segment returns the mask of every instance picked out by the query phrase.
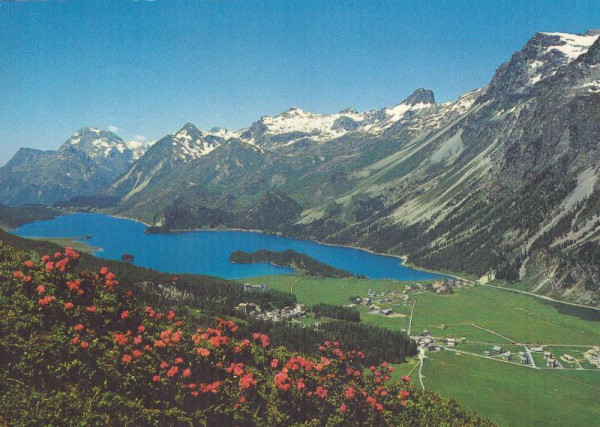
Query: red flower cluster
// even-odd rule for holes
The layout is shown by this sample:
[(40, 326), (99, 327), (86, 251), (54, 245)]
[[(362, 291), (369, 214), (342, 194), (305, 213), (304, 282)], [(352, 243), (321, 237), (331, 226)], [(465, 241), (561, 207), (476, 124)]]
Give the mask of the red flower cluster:
[(38, 305), (41, 306), (45, 306), (51, 304), (56, 299), (55, 297), (50, 295), (47, 295), (42, 298), (38, 300)]
[[(82, 272), (77, 275), (67, 271), (79, 255), (68, 248), (63, 254), (55, 253), (53, 258), (46, 255), (40, 263), (25, 261), (21, 269), (12, 273), (17, 283), (24, 284), (28, 273), (44, 281), (36, 286), (23, 285), (28, 295), (38, 297), (39, 315), (50, 318), (53, 313), (60, 313), (75, 336), (69, 337), (72, 357), (81, 357), (83, 350), (93, 347), (86, 353), (108, 355), (118, 368), (112, 371), (125, 378), (124, 385), (145, 383), (163, 399), (176, 398), (183, 402), (193, 399), (194, 405), (218, 405), (239, 408), (248, 402), (255, 402), (259, 393), (268, 393), (269, 399), (295, 406), (303, 411), (329, 413), (348, 420), (357, 415), (375, 425), (385, 413), (408, 405), (412, 396), (409, 385), (391, 387), (387, 385), (393, 368), (385, 364), (373, 366), (365, 373), (361, 364), (364, 357), (362, 353), (342, 350), (339, 342), (323, 342), (318, 358), (290, 354), (279, 348), (271, 349), (269, 335), (254, 333), (251, 340), (234, 338), (238, 328), (234, 322), (217, 318), (215, 327), (199, 328), (192, 334), (186, 332), (183, 320), (176, 320), (176, 314), (172, 309), (162, 313), (149, 306), (139, 310), (128, 292), (116, 292), (117, 281), (115, 275), (103, 266), (97, 274)], [(108, 336), (99, 332), (111, 327)], [(404, 383), (410, 382), (410, 378), (402, 377)]]

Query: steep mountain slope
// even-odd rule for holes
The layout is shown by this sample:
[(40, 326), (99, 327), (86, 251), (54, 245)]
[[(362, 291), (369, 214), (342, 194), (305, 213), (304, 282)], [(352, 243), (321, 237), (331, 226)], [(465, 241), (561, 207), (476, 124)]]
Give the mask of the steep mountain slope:
[[(600, 103), (598, 89), (598, 35), (586, 36), (595, 43), (574, 60), (567, 56), (546, 68), (548, 76), (529, 85), (518, 84), (530, 70), (518, 64), (541, 60), (531, 45), (546, 38), (538, 34), (524, 49), (499, 69), (492, 83), (479, 97), (470, 109), (454, 123), (422, 137), (416, 137), (394, 154), (357, 172), (370, 178), (354, 187), (352, 195), (360, 194), (375, 206), (363, 221), (327, 236), (326, 240), (343, 243), (351, 242), (381, 250), (410, 254), (412, 259), (423, 265), (461, 270), (480, 275), (493, 271), (508, 279), (523, 278), (535, 271), (537, 276), (535, 290), (593, 303), (598, 303), (598, 268), (578, 268), (577, 272), (564, 262), (565, 253), (559, 250), (566, 248), (569, 260), (581, 258), (578, 252), (583, 242), (597, 242), (600, 223), (597, 219), (599, 187), (597, 183), (599, 160), (598, 146)], [(342, 204), (352, 204), (347, 195), (337, 200)], [(551, 37), (558, 43), (564, 42), (565, 37)], [(547, 265), (539, 273), (541, 259)]]
[[(163, 138), (151, 147), (130, 169), (111, 184), (102, 194), (110, 196), (119, 196), (122, 200), (122, 205), (119, 209), (123, 213), (138, 214), (144, 212), (156, 213), (187, 191), (196, 192), (203, 187), (208, 179), (218, 173), (225, 174), (241, 165), (240, 160), (252, 157), (255, 161), (265, 161), (258, 147), (236, 141), (232, 143), (225, 139), (221, 132), (202, 132), (189, 122), (179, 131)], [(205, 162), (209, 155), (214, 162)], [(212, 170), (205, 170), (203, 165)]]
[(0, 201), (9, 205), (21, 205), (31, 203), (51, 204), (57, 201), (64, 201), (76, 196), (94, 194), (128, 169), (135, 158), (135, 154), (122, 139), (112, 133), (94, 128), (83, 128), (77, 132), (56, 151), (43, 151), (28, 149), (22, 149), (4, 166), (0, 170)]

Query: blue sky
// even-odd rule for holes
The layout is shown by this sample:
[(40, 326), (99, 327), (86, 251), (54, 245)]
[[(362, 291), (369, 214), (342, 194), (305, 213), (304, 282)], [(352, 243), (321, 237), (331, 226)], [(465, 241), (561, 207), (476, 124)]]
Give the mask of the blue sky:
[(204, 129), (220, 126), (236, 129), (246, 127), (263, 115), (275, 115), (293, 106), (316, 112), (331, 113), (347, 107), (363, 110), (395, 105), (419, 87), (433, 89), (439, 102), (455, 99), (464, 92), (487, 84), (498, 66), (510, 58), (537, 31), (581, 32), (600, 26), (600, 8), (597, 0), (561, 1), (506, 0), (440, 1), (313, 0), (285, 1), (257, 0), (148, 1), (112, 0), (69, 0), (37, 2), (0, 1), (0, 165), (6, 162), (21, 146), (55, 150), (76, 130), (85, 126), (119, 129), (116, 133), (127, 139), (135, 136), (156, 139), (176, 130), (189, 121)]

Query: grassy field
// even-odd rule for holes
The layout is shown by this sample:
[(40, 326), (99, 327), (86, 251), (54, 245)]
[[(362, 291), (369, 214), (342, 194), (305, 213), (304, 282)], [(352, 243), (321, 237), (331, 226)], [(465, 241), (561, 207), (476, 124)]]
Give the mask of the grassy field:
[[(529, 296), (479, 286), (459, 289), (452, 295), (439, 295), (432, 293), (419, 293), (410, 297), (416, 302), (412, 328), (413, 333), (428, 329), (434, 336), (465, 337), (469, 340), (502, 344), (508, 344), (513, 340), (520, 343), (535, 343), (559, 346), (578, 345), (598, 345), (600, 341), (600, 326), (598, 322), (584, 320), (577, 317), (561, 314), (553, 307)], [(323, 279), (308, 277), (298, 274), (266, 276), (244, 280), (253, 283), (267, 283), (270, 288), (286, 292), (292, 291), (301, 303), (311, 305), (321, 302), (339, 305), (349, 304), (349, 296), (367, 296), (367, 289), (373, 289), (377, 294), (387, 290), (402, 291), (407, 283), (391, 280), (331, 279)], [(412, 303), (406, 305), (392, 306), (393, 312), (408, 315), (402, 318), (389, 318), (367, 314), (367, 310), (361, 307), (361, 317), (365, 323), (396, 329), (401, 329), (407, 326)], [(479, 328), (486, 328), (507, 338), (504, 338)], [(447, 326), (442, 330), (442, 324)]]
[[(297, 274), (256, 277), (243, 280), (247, 283), (267, 283), (270, 289), (275, 289), (285, 292), (293, 291), (299, 302), (310, 306), (319, 303), (326, 303), (336, 305), (343, 305), (350, 304), (349, 296), (356, 296), (366, 297), (368, 288), (378, 293), (391, 290), (399, 292), (403, 290), (407, 283), (391, 280), (332, 279), (324, 279), (309, 277)], [(407, 317), (397, 317), (389, 318), (384, 316), (368, 314), (368, 309), (364, 307), (359, 307), (363, 323), (375, 326), (379, 326), (395, 330), (400, 330), (407, 327), (411, 306), (403, 304), (399, 306), (382, 305), (382, 307), (392, 307), (395, 313), (403, 314)]]
[(363, 297), (367, 297), (367, 290), (372, 289), (377, 292), (388, 290), (402, 291), (407, 283), (391, 280), (334, 279), (308, 277), (300, 274), (290, 274), (288, 275), (282, 275), (264, 276), (246, 279), (242, 280), (247, 283), (267, 283), (270, 288), (286, 292), (290, 292), (293, 288), (293, 293), (297, 296), (299, 301), (308, 305), (313, 305), (319, 303), (325, 303), (337, 305), (350, 304), (349, 297), (358, 295)]
[[(491, 330), (520, 343), (533, 343), (562, 345), (597, 345), (600, 341), (600, 326), (598, 322), (583, 320), (579, 318), (558, 313), (556, 309), (532, 297), (483, 287), (462, 288), (451, 295), (439, 295), (427, 293), (414, 296), (416, 303), (413, 321), (413, 331), (428, 329), (433, 335), (444, 336), (465, 337), (471, 340), (487, 342), (508, 343), (509, 341), (491, 333), (478, 328), (472, 324)], [(441, 324), (446, 324), (448, 329), (441, 329)]]
[[(423, 370), (425, 387), (456, 400), (503, 426), (600, 426), (600, 369), (588, 370), (564, 370), (534, 369), (515, 364), (501, 362), (499, 357), (492, 360), (463, 353), (459, 355), (452, 351), (427, 352)], [(516, 354), (524, 348), (510, 342), (545, 344), (558, 356), (566, 352), (580, 360), (584, 368), (590, 368), (589, 364), (583, 362), (582, 353), (591, 346), (600, 344), (600, 323), (560, 313), (553, 307), (529, 296), (479, 286), (459, 289), (449, 296), (425, 292), (412, 295), (409, 304), (390, 305), (396, 312), (407, 316), (394, 318), (367, 314), (368, 308), (359, 307), (363, 323), (394, 329), (407, 328), (413, 302), (415, 302), (412, 332), (417, 333), (427, 328), (434, 336), (467, 337), (467, 344), (459, 344), (455, 350), (479, 354), (497, 344)], [(300, 302), (311, 305), (321, 302), (340, 305), (348, 304), (350, 296), (367, 296), (367, 290), (372, 289), (379, 294), (387, 290), (402, 291), (407, 283), (390, 280), (320, 279), (294, 274), (282, 276), (268, 276), (246, 280), (253, 283), (267, 283), (270, 288), (294, 293)], [(393, 379), (409, 373), (418, 385), (418, 359), (397, 366)], [(535, 353), (534, 359), (539, 367), (547, 367), (541, 354)], [(570, 368), (576, 365), (564, 364)]]
[(504, 426), (595, 426), (600, 420), (600, 407), (598, 398), (600, 391), (600, 371), (574, 371), (538, 370), (467, 355), (457, 355), (453, 352), (444, 352), (428, 353), (429, 357), (425, 362), (423, 370), (425, 387), (448, 397), (452, 397), (469, 408), (489, 417), (498, 424)]
[(33, 237), (30, 239), (50, 242), (58, 245), (62, 247), (66, 247), (70, 246), (75, 250), (81, 252), (91, 254), (103, 250), (100, 248), (98, 248), (77, 240), (73, 240), (74, 238), (65, 237), (63, 238), (34, 237)]

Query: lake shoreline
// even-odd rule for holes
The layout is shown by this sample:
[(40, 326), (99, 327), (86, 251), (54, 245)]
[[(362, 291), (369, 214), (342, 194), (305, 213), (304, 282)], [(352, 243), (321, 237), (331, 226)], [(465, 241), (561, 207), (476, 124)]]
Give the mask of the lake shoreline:
[[(349, 245), (328, 243), (313, 239), (305, 239), (287, 236), (279, 232), (269, 232), (257, 229), (246, 229), (231, 227), (225, 227), (223, 228), (204, 228), (182, 229), (171, 229), (152, 234), (176, 234), (205, 231), (211, 232), (230, 231), (246, 232), (274, 236), (316, 243), (327, 246), (354, 249), (363, 251), (374, 255), (383, 256), (387, 256), (397, 258), (401, 260), (401, 264), (407, 268), (441, 276), (472, 282), (473, 280), (463, 277), (454, 272), (446, 273), (413, 264), (408, 261), (408, 255), (401, 255), (386, 253), (379, 253), (367, 248)], [(131, 220), (144, 225), (149, 228), (153, 226), (138, 219), (122, 215), (102, 212), (92, 212), (107, 215), (115, 218)]]
[[(424, 269), (407, 266), (405, 257), (389, 254), (379, 254), (372, 250), (350, 246), (319, 242), (315, 240), (286, 237), (281, 234), (256, 230), (222, 228), (216, 229), (205, 228), (172, 230), (159, 233), (145, 233), (146, 223), (126, 217), (99, 212), (67, 212), (55, 219), (56, 223), (43, 221), (15, 230), (15, 234), (25, 237), (33, 236), (42, 237), (46, 240), (67, 237), (73, 240), (85, 235), (94, 236), (88, 244), (106, 249), (103, 253), (96, 254), (102, 258), (119, 259), (123, 253), (134, 253), (138, 265), (163, 271), (196, 274), (204, 274), (231, 279), (272, 274), (287, 274), (290, 270), (275, 272), (260, 268), (244, 270), (229, 264), (230, 255), (237, 250), (252, 251), (263, 249), (278, 251), (292, 249), (337, 268), (348, 271), (356, 275), (376, 279), (384, 278), (397, 280), (420, 281), (442, 280), (451, 276)], [(163, 244), (171, 248), (167, 257), (159, 251)], [(200, 254), (202, 261), (196, 264), (190, 260)], [(201, 231), (213, 231), (202, 236)], [(169, 246), (173, 244), (180, 245), (185, 242), (184, 246)]]
[[(192, 232), (218, 232), (229, 231), (253, 233), (272, 236), (276, 236), (301, 241), (317, 243), (321, 245), (359, 250), (371, 254), (379, 256), (386, 256), (396, 258), (400, 260), (402, 266), (412, 269), (444, 277), (450, 277), (458, 280), (462, 280), (472, 282), (473, 280), (462, 277), (455, 273), (445, 273), (419, 266), (408, 262), (408, 256), (376, 252), (370, 249), (357, 246), (330, 243), (312, 239), (306, 239), (295, 237), (290, 237), (278, 232), (269, 232), (257, 229), (227, 228), (220, 228), (216, 229), (210, 228), (198, 228), (194, 229), (174, 229), (155, 234), (178, 234)], [(136, 221), (144, 224), (142, 221)]]

